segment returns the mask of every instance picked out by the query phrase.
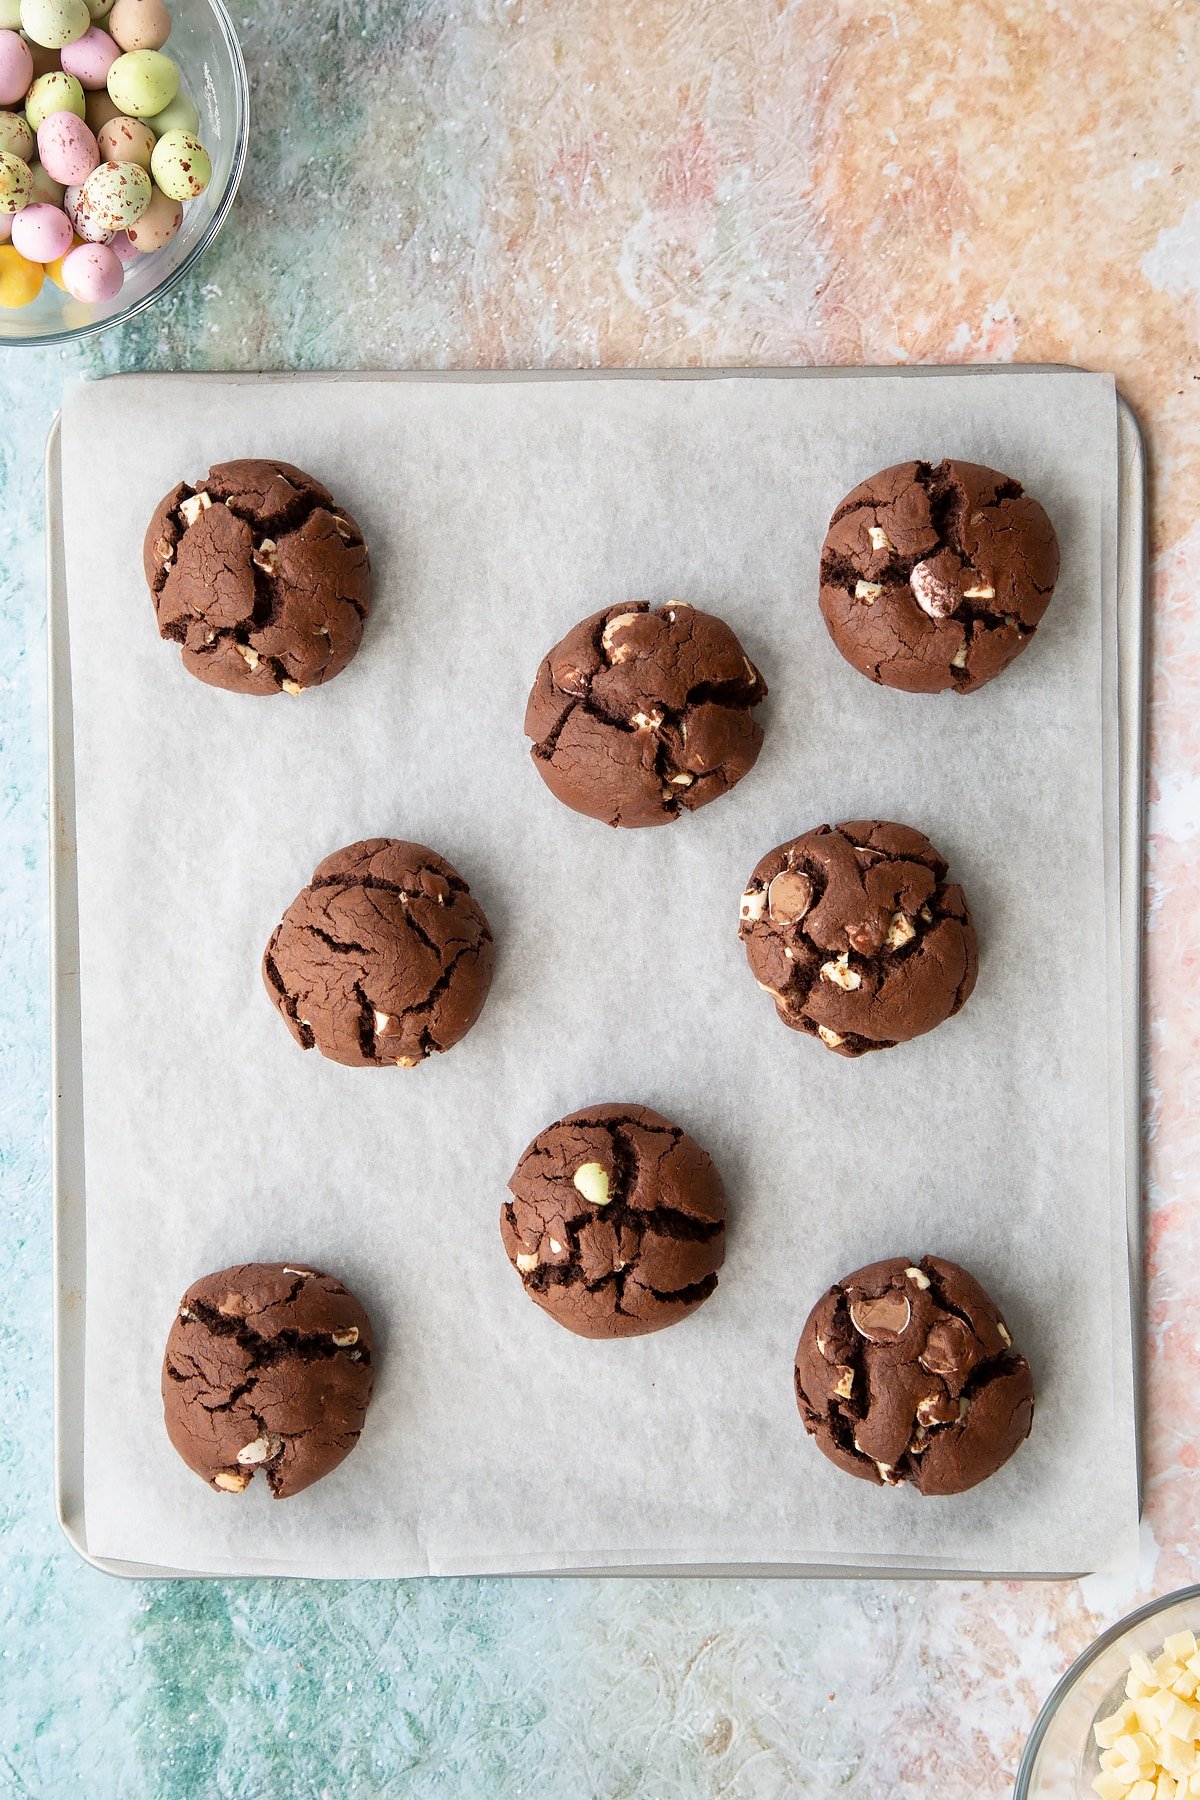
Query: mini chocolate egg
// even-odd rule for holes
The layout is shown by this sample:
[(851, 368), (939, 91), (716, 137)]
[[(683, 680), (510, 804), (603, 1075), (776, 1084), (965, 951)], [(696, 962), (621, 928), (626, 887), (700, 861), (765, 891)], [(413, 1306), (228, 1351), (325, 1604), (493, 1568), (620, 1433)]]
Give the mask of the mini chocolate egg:
[(73, 237), (71, 222), (60, 208), (45, 204), (29, 204), (14, 216), (11, 237), (13, 245), (26, 259), (43, 265), (58, 260), (69, 250)]
[(36, 161), (31, 164), (32, 188), (29, 204), (43, 203), (61, 207), (64, 199), (64, 184), (55, 181), (45, 170), (41, 163)]
[(125, 115), (140, 118), (159, 113), (175, 98), (179, 84), (179, 70), (170, 58), (155, 50), (138, 50), (120, 55), (109, 70), (107, 85), (110, 96)]
[(124, 277), (124, 269), (119, 259), (107, 244), (89, 242), (69, 251), (62, 261), (62, 279), (67, 292), (81, 302), (96, 303), (112, 299), (120, 292)]
[(20, 254), (9, 242), (0, 245), (0, 308), (13, 309), (25, 306), (36, 298), (43, 284), (44, 274), (41, 265), (31, 262)]
[(61, 52), (61, 65), (63, 70), (77, 79), (84, 90), (106, 91), (108, 70), (120, 54), (119, 48), (107, 32), (96, 26), (90, 26), (83, 36)]
[(38, 77), (31, 86), (26, 97), (25, 112), (27, 121), (35, 134), (46, 119), (59, 112), (66, 112), (83, 120), (85, 116), (85, 105), (82, 87), (75, 77), (57, 71)]
[(101, 158), (106, 161), (135, 163), (149, 172), (155, 141), (155, 135), (144, 121), (131, 119), (119, 114), (103, 126), (96, 136)]
[(21, 0), (20, 13), (22, 30), (34, 42), (45, 47), (60, 49), (74, 42), (87, 31), (92, 21), (85, 0)]
[(20, 104), (34, 77), (33, 58), (29, 47), (16, 31), (0, 29), (0, 103), (6, 107)]
[(98, 133), (102, 126), (114, 118), (124, 116), (109, 95), (106, 87), (102, 90), (90, 90), (85, 93), (85, 119), (93, 133)]
[(76, 230), (89, 241), (108, 239), (137, 221), (149, 205), (153, 190), (150, 176), (138, 164), (130, 162), (107, 162), (99, 165), (86, 179), (76, 204), (74, 222)]
[(182, 205), (155, 189), (149, 204), (139, 219), (127, 229), (128, 239), (139, 253), (147, 254), (162, 248), (173, 239), (182, 224), (183, 214)]
[(23, 208), (29, 201), (32, 189), (32, 178), (29, 165), (21, 158), (6, 152), (0, 152), (0, 212), (14, 214)]
[(34, 147), (34, 135), (24, 118), (13, 112), (0, 111), (0, 151), (16, 156), (28, 163), (32, 159)]
[(84, 120), (69, 112), (55, 112), (39, 126), (37, 136), (39, 158), (50, 177), (66, 186), (80, 186), (100, 161), (96, 140)]
[(109, 16), (108, 29), (123, 50), (160, 49), (170, 35), (172, 22), (164, 0), (116, 0)]
[(127, 232), (123, 231), (118, 233), (112, 238), (110, 246), (124, 266), (136, 260), (139, 253), (129, 239)]
[(19, 32), (20, 26), (20, 0), (0, 0), (0, 29)]
[(187, 96), (181, 92), (160, 113), (150, 116), (145, 121), (159, 138), (170, 130), (182, 130), (194, 133), (198, 132), (199, 118), (197, 108)]
[(69, 186), (64, 193), (63, 208), (72, 224), (77, 236), (84, 242), (106, 242), (108, 236), (97, 223), (80, 217), (78, 208), (83, 187)]
[(193, 199), (203, 192), (211, 180), (212, 168), (210, 159), (202, 144), (192, 134), (179, 130), (166, 133), (156, 142), (151, 161), (151, 170), (156, 185), (170, 198), (181, 201)]
[(90, 17), (94, 23), (102, 19), (111, 11), (114, 0), (86, 0)]
[(45, 47), (26, 39), (32, 57), (34, 77), (36, 79), (46, 74), (61, 72), (61, 55), (58, 50)]
[(12, 221), (15, 215), (0, 212), (0, 242), (7, 242), (11, 237), (11, 233)]

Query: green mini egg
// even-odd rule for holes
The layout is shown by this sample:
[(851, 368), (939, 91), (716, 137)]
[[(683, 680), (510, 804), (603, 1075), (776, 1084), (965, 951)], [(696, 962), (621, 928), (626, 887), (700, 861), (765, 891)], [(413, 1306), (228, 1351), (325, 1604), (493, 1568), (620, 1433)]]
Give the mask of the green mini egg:
[(20, 30), (20, 0), (0, 0), (0, 29), (15, 30)]
[(75, 77), (58, 71), (39, 76), (29, 88), (25, 102), (25, 116), (31, 130), (36, 133), (46, 118), (57, 112), (70, 112), (82, 119), (85, 115), (84, 93), (81, 85)]
[(111, 10), (115, 0), (85, 0), (92, 21), (97, 22), (104, 18)]
[(181, 130), (167, 132), (156, 144), (151, 159), (151, 170), (155, 183), (171, 199), (183, 201), (195, 198), (203, 192), (211, 180), (212, 168), (208, 154), (195, 135)]
[(81, 218), (107, 238), (135, 223), (144, 213), (152, 198), (153, 190), (149, 175), (137, 163), (108, 162), (97, 167), (83, 184), (77, 203), (77, 229)]
[(32, 186), (29, 204), (48, 204), (62, 208), (64, 196), (64, 186), (49, 176), (41, 164), (35, 161), (31, 165)]
[(21, 116), (11, 111), (0, 111), (0, 151), (16, 156), (29, 164), (33, 156), (35, 143), (33, 131)]
[(121, 55), (113, 63), (108, 73), (107, 86), (110, 97), (125, 115), (140, 118), (160, 113), (175, 98), (179, 84), (179, 71), (175, 63), (160, 51), (140, 50)]
[(29, 202), (32, 190), (32, 178), (29, 165), (21, 158), (6, 152), (0, 152), (0, 214), (15, 214)]
[(194, 133), (198, 130), (199, 118), (197, 108), (181, 91), (172, 102), (159, 113), (149, 117), (145, 121), (158, 138), (170, 131), (177, 130)]
[(85, 0), (20, 0), (20, 27), (33, 42), (46, 48), (60, 49), (74, 42), (88, 30), (92, 20)]

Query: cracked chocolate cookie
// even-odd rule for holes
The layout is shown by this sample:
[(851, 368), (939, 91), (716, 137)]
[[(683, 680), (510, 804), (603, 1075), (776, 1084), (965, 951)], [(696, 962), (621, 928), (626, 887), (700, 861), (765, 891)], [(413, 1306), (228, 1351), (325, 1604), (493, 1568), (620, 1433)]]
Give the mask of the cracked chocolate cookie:
[(1060, 567), (1057, 540), (1046, 511), (1013, 479), (973, 463), (946, 460), (936, 466), (916, 461), (890, 467), (857, 486), (834, 511), (820, 560), (820, 606), (831, 637), (847, 661), (875, 682), (909, 692), (974, 691), (1003, 671), (1028, 644), (1049, 604)]
[(488, 921), (457, 870), (434, 852), (414, 843), (380, 838), (356, 843), (328, 856), (287, 910), (265, 950), (262, 968), (266, 988), (296, 1042), (346, 1066), (413, 1066), (457, 1043), (475, 1023), (487, 996), (493, 968), (493, 940)]
[(767, 687), (731, 629), (722, 620), (678, 601), (652, 611), (647, 601), (609, 607), (578, 624), (543, 660), (528, 700), (524, 727), (536, 768), (557, 798), (574, 810), (619, 827), (663, 825), (727, 792), (752, 768), (761, 747), (764, 732), (750, 710), (766, 697)]
[(804, 1326), (795, 1358), (795, 1391), (805, 1427), (827, 1457), (845, 1471), (877, 1484), (909, 1483), (925, 1495), (961, 1494), (998, 1471), (1029, 1434), (1035, 1406), (1029, 1363), (1012, 1348), (1012, 1339), (994, 1302), (968, 1272), (953, 1263), (929, 1255), (918, 1263), (900, 1257), (869, 1265), (844, 1278), (818, 1301)]
[(185, 667), (203, 681), (226, 690), (250, 694), (298, 693), (331, 679), (345, 668), (358, 649), (370, 602), (371, 580), (368, 554), (357, 524), (318, 481), (288, 463), (241, 459), (213, 466), (197, 486), (180, 483), (161, 501), (145, 536), (144, 565), (161, 637), (179, 643)]
[(714, 1291), (724, 1255), (726, 1205), (722, 1180), (710, 1157), (686, 1133), (655, 1112), (639, 1105), (600, 1105), (569, 1115), (543, 1130), (525, 1150), (508, 1185), (513, 1198), (501, 1208), (500, 1226), (504, 1247), (530, 1298), (570, 1331), (595, 1340), (640, 1335), (671, 1325), (694, 1310)]
[(779, 1017), (789, 1027), (818, 1037), (832, 1051), (850, 1058), (903, 1043), (933, 1029), (958, 1011), (974, 988), (978, 959), (976, 934), (961, 886), (947, 883), (948, 865), (925, 836), (909, 827), (878, 821), (858, 821), (813, 829), (761, 858), (742, 897), (740, 931), (752, 973), (774, 1000)]
[(275, 1499), (293, 1496), (333, 1470), (358, 1442), (373, 1384), (371, 1323), (361, 1303), (335, 1278), (304, 1266), (258, 1263), (233, 1266), (193, 1282), (183, 1297), (167, 1340), (162, 1381), (165, 1424), (171, 1442), (185, 1464), (217, 1490), (239, 1494), (261, 1468)]

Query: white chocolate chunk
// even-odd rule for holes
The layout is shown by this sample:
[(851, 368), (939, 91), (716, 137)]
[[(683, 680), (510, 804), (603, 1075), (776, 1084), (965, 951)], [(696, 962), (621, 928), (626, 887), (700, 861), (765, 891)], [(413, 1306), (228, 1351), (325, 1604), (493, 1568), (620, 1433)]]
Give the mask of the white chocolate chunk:
[(266, 538), (252, 551), (251, 561), (269, 575), (275, 574), (277, 569), (276, 547), (276, 541)]
[(911, 921), (904, 913), (897, 911), (892, 915), (885, 943), (885, 950), (894, 951), (910, 941), (916, 936), (915, 929)]
[(210, 508), (213, 503), (207, 492), (201, 491), (181, 502), (179, 509), (181, 515), (188, 527), (195, 525), (202, 513)]
[(292, 680), (285, 679), (281, 684), (283, 691), (294, 697), (298, 697), (302, 693), (303, 689), (299, 684)]
[(991, 599), (995, 597), (995, 588), (990, 586), (980, 586), (963, 590), (964, 599)]
[(391, 1015), (379, 1010), (373, 1010), (374, 1031), (377, 1036), (385, 1032), (391, 1021)]
[(251, 670), (255, 670), (261, 660), (258, 652), (250, 646), (238, 644), (236, 647), (238, 652), (243, 658)]
[(239, 1493), (245, 1490), (251, 1478), (250, 1472), (241, 1473), (232, 1471), (219, 1471), (213, 1478), (213, 1485), (224, 1491), (235, 1493)]
[(646, 615), (638, 612), (628, 612), (617, 615), (607, 623), (602, 634), (602, 647), (611, 664), (619, 664), (629, 658), (634, 652), (632, 644), (616, 645), (614, 640), (635, 622)]
[(339, 536), (345, 541), (350, 541), (352, 535), (348, 520), (340, 514), (333, 514), (332, 519)]
[(598, 1207), (604, 1207), (610, 1201), (610, 1183), (608, 1174), (600, 1163), (592, 1161), (579, 1166), (572, 1177), (572, 1183), (575, 1188), (588, 1203)]
[(516, 1260), (517, 1269), (523, 1273), (530, 1272), (538, 1266), (539, 1259), (537, 1253), (518, 1253)]
[(822, 1041), (831, 1049), (836, 1049), (845, 1041), (841, 1035), (829, 1028), (818, 1024), (817, 1032)]
[(856, 991), (861, 985), (861, 973), (848, 967), (848, 952), (844, 952), (837, 958), (821, 965), (821, 978), (846, 991)]
[(563, 1247), (561, 1243), (556, 1239), (552, 1237), (549, 1240), (549, 1246), (552, 1254), (558, 1255), (562, 1253)]
[(951, 666), (958, 669), (963, 669), (966, 665), (968, 653), (968, 644), (964, 641), (951, 660)]
[(1012, 1345), (1012, 1338), (1003, 1321), (997, 1321), (997, 1328), (1006, 1346)]
[(765, 913), (767, 905), (767, 892), (763, 889), (748, 889), (742, 896), (740, 914), (741, 920), (753, 923), (761, 921)]
[(840, 1369), (838, 1381), (833, 1385), (832, 1393), (842, 1398), (851, 1398), (854, 1382), (854, 1373), (852, 1368), (844, 1367)]
[(358, 1343), (360, 1333), (356, 1326), (351, 1326), (340, 1332), (332, 1332), (331, 1336), (333, 1344), (340, 1348), (346, 1348)]
[(877, 551), (882, 549), (891, 550), (894, 546), (884, 530), (876, 525), (868, 527), (868, 534), (872, 550)]
[(648, 713), (639, 710), (632, 715), (629, 722), (639, 730), (656, 730), (662, 725), (664, 715), (656, 709)]
[(924, 1291), (930, 1287), (930, 1279), (920, 1268), (913, 1266), (905, 1269), (905, 1275)]
[(856, 599), (864, 601), (869, 605), (873, 604), (883, 591), (882, 584), (874, 583), (861, 579), (856, 582), (854, 593)]
[(237, 1463), (244, 1465), (258, 1465), (276, 1457), (283, 1448), (283, 1440), (281, 1436), (266, 1432), (237, 1451)]

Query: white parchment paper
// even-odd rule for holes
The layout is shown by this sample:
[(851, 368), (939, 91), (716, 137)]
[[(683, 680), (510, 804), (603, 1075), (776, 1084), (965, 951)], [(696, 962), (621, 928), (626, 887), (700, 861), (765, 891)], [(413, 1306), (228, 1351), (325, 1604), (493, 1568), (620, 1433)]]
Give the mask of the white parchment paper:
[[(1130, 1555), (1137, 1516), (1123, 1173), (1110, 1159), (1111, 891), (1106, 894), (1102, 818), (1101, 569), (1115, 536), (1115, 396), (1105, 376), (1007, 372), (972, 376), (483, 382), (129, 378), (81, 388), (69, 398), (62, 442), (76, 745), (87, 1175), (86, 1526), (92, 1552), (198, 1571), (343, 1575), (690, 1565), (839, 1565), (1033, 1573), (1110, 1567)], [(818, 550), (831, 509), (852, 484), (890, 461), (961, 455), (1015, 474), (1046, 503), (1061, 538), (1063, 578), (1036, 642), (1010, 672), (975, 697), (911, 697), (872, 687), (837, 656), (816, 608)], [(792, 1396), (792, 1357), (802, 1319), (827, 1283), (868, 1259), (932, 1252), (964, 1261), (998, 1298), (1038, 1383), (1033, 1437), (1001, 1473), (968, 1496), (938, 1501), (848, 1480), (806, 1440)], [(983, 943), (978, 990), (959, 1017), (916, 1044), (849, 1063), (784, 1029), (749, 975), (735, 929), (742, 885), (761, 852), (813, 824), (868, 815), (927, 830), (967, 889)], [(274, 454), (312, 469), (360, 519), (373, 554), (378, 592), (358, 660), (327, 689), (266, 702), (198, 684), (157, 636), (139, 562), (142, 531), (161, 492), (219, 459)], [(770, 682), (762, 759), (734, 795), (665, 830), (615, 833), (558, 805), (532, 770), (520, 725), (538, 658), (578, 617), (625, 597), (686, 598), (729, 619)], [(497, 1214), (524, 1144), (563, 1111), (605, 1100), (647, 1102), (710, 1148), (730, 1190), (729, 1253), (716, 1296), (686, 1323), (642, 1340), (593, 1344), (570, 1336), (529, 1303), (501, 1248)], [(292, 1502), (216, 1496), (184, 1468), (164, 1437), (159, 1394), (161, 1351), (179, 1294), (201, 1272), (256, 1257), (327, 1267), (356, 1289), (376, 1321), (378, 1384), (361, 1445), (334, 1475)], [(296, 1048), (262, 990), (258, 959), (278, 916), (329, 850), (376, 833), (423, 840), (459, 866), (492, 920), (498, 974), (481, 1022), (453, 1052), (414, 1071), (349, 1071)], [(94, 478), (111, 442), (136, 442), (119, 487)]]

